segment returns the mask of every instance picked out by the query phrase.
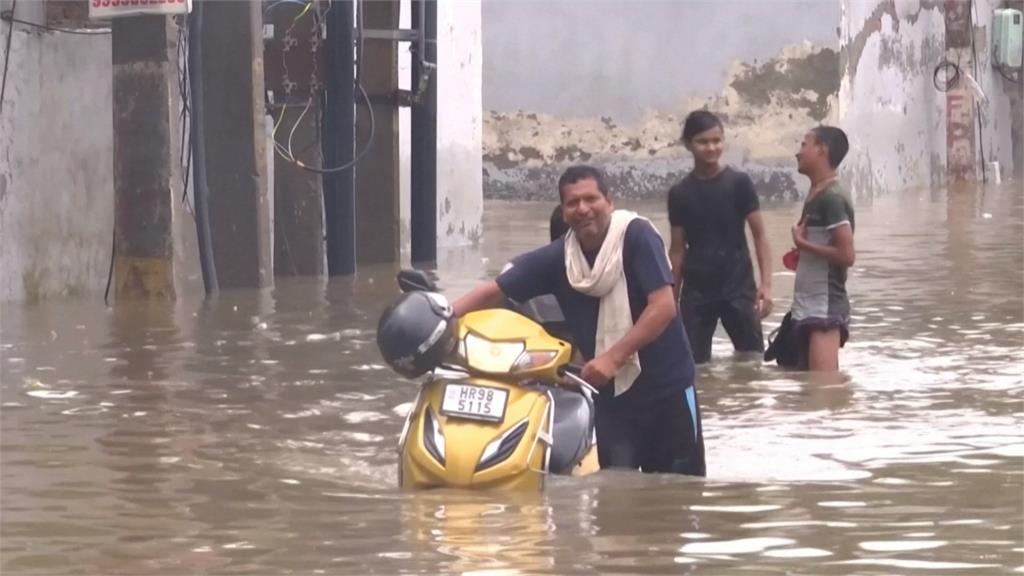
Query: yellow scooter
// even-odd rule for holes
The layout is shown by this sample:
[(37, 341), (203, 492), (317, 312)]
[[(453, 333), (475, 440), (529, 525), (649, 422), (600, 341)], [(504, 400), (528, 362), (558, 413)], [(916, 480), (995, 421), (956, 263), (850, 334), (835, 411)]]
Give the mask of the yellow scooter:
[(445, 299), (434, 291), (432, 282), (420, 271), (401, 271), (398, 282), (406, 293), (382, 314), (378, 327), (378, 346), (386, 362), (400, 374), (412, 378), (427, 374), (399, 439), (399, 481), (403, 488), (458, 487), (540, 490), (547, 474), (580, 475), (598, 470), (592, 399), (594, 389), (568, 369), (573, 347), (549, 335), (540, 324), (510, 309), (479, 310), (455, 320)]

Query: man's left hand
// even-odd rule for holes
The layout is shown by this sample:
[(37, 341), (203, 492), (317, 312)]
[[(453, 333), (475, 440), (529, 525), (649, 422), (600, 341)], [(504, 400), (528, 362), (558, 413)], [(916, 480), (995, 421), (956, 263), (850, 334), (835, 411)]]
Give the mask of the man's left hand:
[(795, 225), (791, 229), (792, 236), (794, 243), (798, 248), (802, 247), (804, 243), (806, 243), (806, 224), (802, 221)]
[(610, 353), (606, 352), (596, 357), (585, 364), (581, 372), (581, 377), (593, 386), (600, 387), (605, 385), (613, 379), (618, 370), (621, 366), (615, 360)]

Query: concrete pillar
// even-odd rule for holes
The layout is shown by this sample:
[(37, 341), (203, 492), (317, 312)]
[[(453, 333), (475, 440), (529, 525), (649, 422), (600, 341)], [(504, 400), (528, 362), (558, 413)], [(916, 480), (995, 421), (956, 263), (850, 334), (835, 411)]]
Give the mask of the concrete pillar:
[[(370, 149), (356, 166), (356, 213), (357, 263), (363, 264), (399, 261), (399, 217), (398, 122), (397, 90), (398, 79), (397, 44), (390, 40), (364, 40), (365, 52), (361, 56), (361, 82), (371, 100), (375, 121), (374, 137)], [(363, 22), (367, 29), (396, 30), (399, 22), (399, 0), (363, 2), (361, 6), (366, 11)], [(365, 146), (369, 136), (369, 119), (365, 102), (357, 98), (357, 149)]]
[[(275, 153), (274, 160), (274, 276), (318, 276), (324, 273), (324, 243), (321, 175), (300, 168), (293, 163)], [(303, 116), (303, 105), (288, 106), (277, 137), (280, 142), (287, 143), (292, 127), (302, 114), (302, 121), (296, 128), (292, 142), (292, 150), (296, 157), (306, 164), (312, 166), (321, 166), (319, 123), (319, 98), (314, 97), (312, 104)]]
[(971, 3), (960, 0), (946, 0), (944, 5), (946, 61), (959, 65), (961, 77), (956, 86), (950, 88), (946, 93), (946, 123), (947, 179), (950, 184), (975, 181), (977, 177), (977, 159), (975, 147), (975, 102), (968, 83), (963, 74), (969, 72), (973, 74), (974, 58), (971, 49)]
[(204, 93), (199, 95), (205, 102), (205, 135), (212, 243), (220, 288), (261, 287), (272, 284), (272, 249), (270, 237), (270, 209), (267, 191), (266, 143), (264, 119), (262, 21), (261, 5), (257, 0), (232, 1), (198, 0), (202, 2), (204, 13), (203, 36), (204, 49), (203, 64)]
[(437, 56), (438, 72), (434, 80), (437, 88), (437, 170), (437, 244), (441, 249), (476, 244), (480, 241), (483, 203), (482, 129), (483, 125), (482, 80), (483, 47), (482, 40), (482, 5), (480, 0), (461, 0), (457, 2), (437, 2), (437, 30), (443, 31), (437, 38)]
[(162, 16), (139, 16), (113, 20), (112, 32), (114, 184), (115, 238), (114, 289), (115, 298), (174, 298), (172, 191), (173, 163), (178, 156), (172, 149), (172, 91), (177, 89), (175, 72), (176, 32), (170, 19)]

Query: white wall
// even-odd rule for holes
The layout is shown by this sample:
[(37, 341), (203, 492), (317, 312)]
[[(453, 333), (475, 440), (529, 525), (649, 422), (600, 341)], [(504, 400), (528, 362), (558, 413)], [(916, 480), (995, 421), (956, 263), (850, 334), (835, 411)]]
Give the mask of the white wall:
[(438, 66), (437, 85), (438, 117), (437, 122), (438, 170), (438, 247), (447, 247), (479, 243), (482, 211), (482, 64), (481, 0), (461, 0), (457, 2), (437, 2)]
[[(940, 187), (946, 182), (947, 140), (946, 94), (935, 88), (933, 76), (936, 66), (945, 59), (945, 22), (941, 3), (923, 2), (919, 0), (842, 0), (841, 52), (840, 65), (842, 76), (839, 97), (839, 123), (851, 136), (851, 151), (841, 172), (857, 197), (871, 197), (915, 187)], [(991, 65), (991, 13), (1002, 1), (974, 0), (974, 30), (978, 65), (976, 71), (965, 64), (962, 73), (964, 83), (969, 72), (975, 78), (988, 100), (981, 105), (983, 125), (981, 138), (975, 136), (977, 176), (981, 180), (981, 155), (983, 150), (986, 161), (999, 160), (1004, 178), (1013, 172), (1011, 129), (1013, 114), (1010, 101), (1011, 87)]]
[[(482, 162), (481, 157), (482, 123), (482, 53), (480, 0), (460, 0), (459, 2), (438, 2), (438, 75), (432, 80), (438, 82), (437, 173), (438, 217), (438, 248), (446, 248), (475, 244), (479, 241), (482, 210)], [(402, 245), (403, 252), (409, 251), (410, 219), (411, 114), (407, 107), (399, 110), (400, 202)], [(399, 89), (411, 90), (411, 58), (408, 43), (399, 43)], [(401, 0), (400, 28), (411, 28), (411, 6), (409, 0)]]
[(838, 102), (839, 124), (851, 137), (851, 150), (841, 170), (842, 179), (851, 186), (851, 193), (859, 197), (869, 197), (913, 187), (939, 185), (943, 180), (945, 168), (945, 95), (936, 89), (933, 82), (933, 69), (944, 57), (944, 19), (941, 7), (930, 3), (926, 7), (918, 1), (865, 0), (843, 0), (840, 69), (842, 75)]
[[(103, 292), (109, 266), (113, 223), (111, 42), (109, 35), (87, 36), (44, 32), (18, 24), (14, 25), (6, 91), (0, 123), (0, 300), (20, 300), (67, 294)], [(5, 57), (8, 22), (0, 24), (0, 63)]]
[(992, 68), (991, 38), (992, 34), (992, 13), (994, 9), (1003, 7), (1001, 0), (974, 0), (975, 36), (979, 75), (978, 82), (988, 101), (981, 108), (983, 121), (981, 142), (984, 146), (985, 162), (999, 161), (1004, 179), (1014, 172), (1013, 151), (1010, 128), (1014, 112), (1011, 108), (1011, 90), (1021, 90), (1004, 78), (997, 69)]

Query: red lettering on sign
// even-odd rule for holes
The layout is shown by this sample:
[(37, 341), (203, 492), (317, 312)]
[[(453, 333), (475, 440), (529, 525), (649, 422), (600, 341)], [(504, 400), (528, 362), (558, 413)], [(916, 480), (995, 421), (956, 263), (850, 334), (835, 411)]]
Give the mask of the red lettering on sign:
[(92, 0), (92, 6), (93, 8), (97, 8), (100, 7), (100, 0)]

